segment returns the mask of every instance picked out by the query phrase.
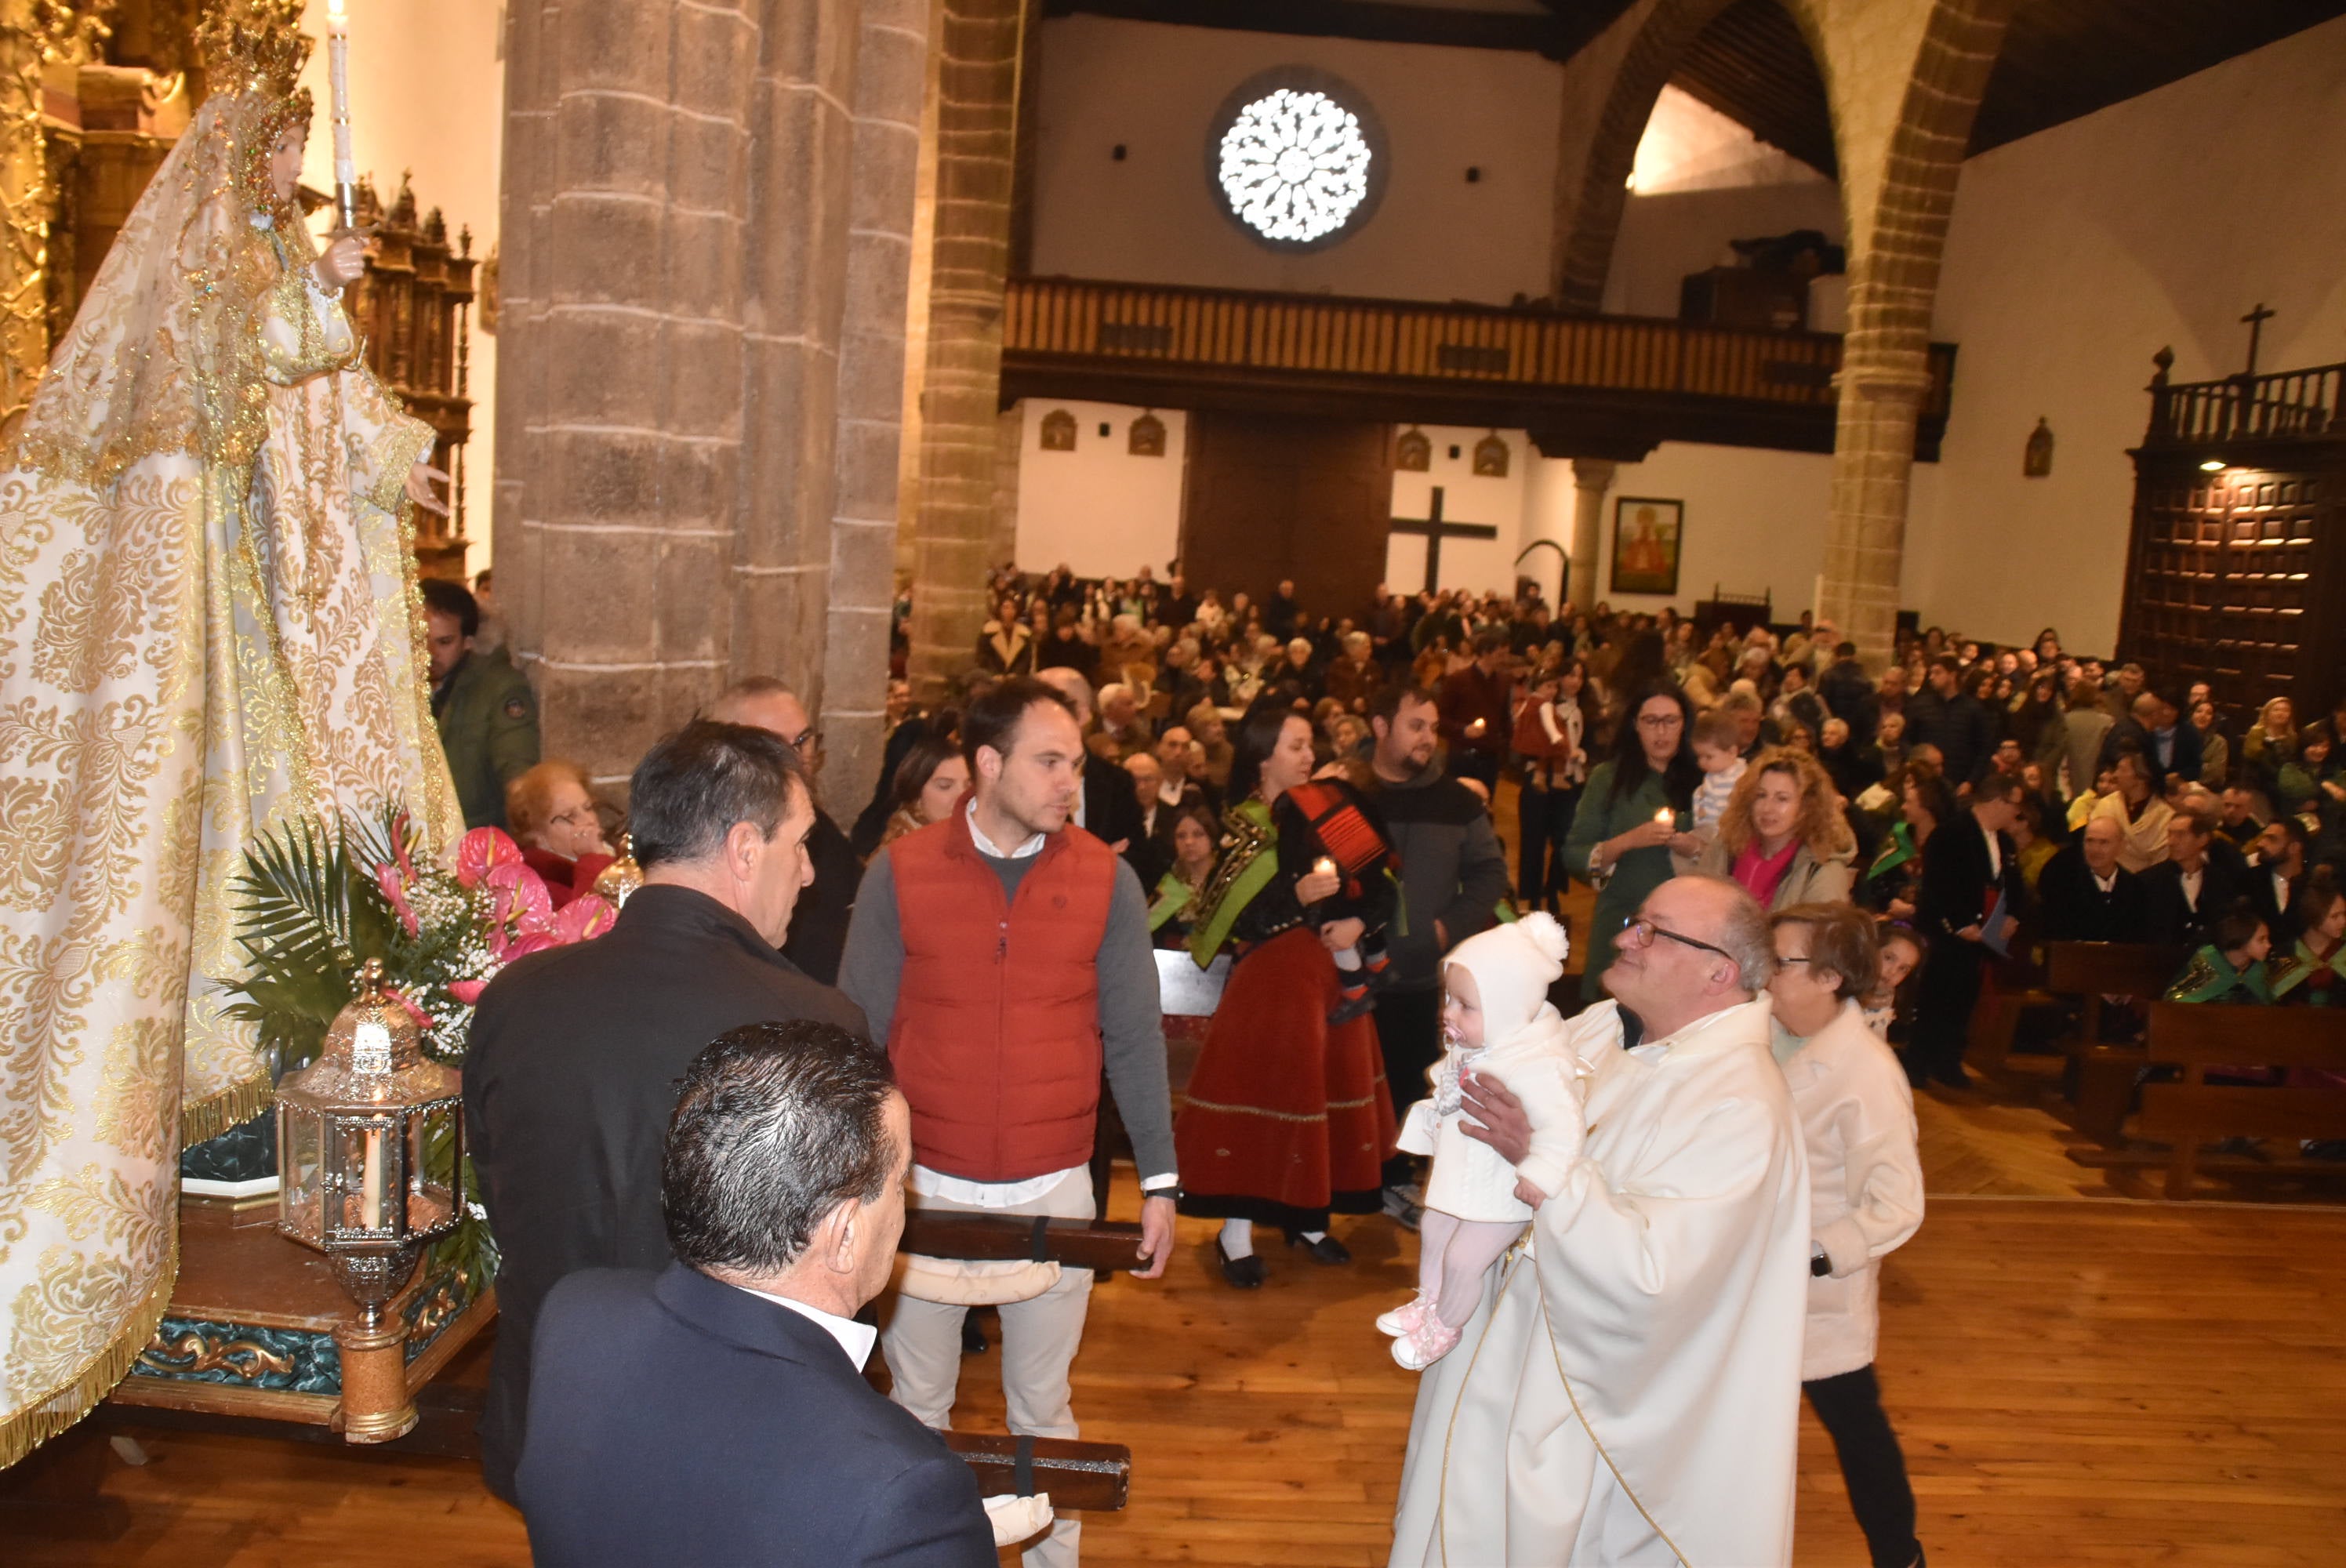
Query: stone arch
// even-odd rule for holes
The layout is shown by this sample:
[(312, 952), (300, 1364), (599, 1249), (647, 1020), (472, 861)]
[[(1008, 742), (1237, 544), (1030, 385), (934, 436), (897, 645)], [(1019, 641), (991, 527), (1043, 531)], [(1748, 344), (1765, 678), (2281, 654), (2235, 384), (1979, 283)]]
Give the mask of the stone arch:
[(1634, 25), (1637, 30), (1605, 90), (1605, 103), (1585, 161), (1578, 198), (1560, 214), (1553, 294), (1563, 311), (1593, 314), (1600, 309), (1637, 150), (1661, 91), (1693, 42), (1736, 0), (1655, 0)]

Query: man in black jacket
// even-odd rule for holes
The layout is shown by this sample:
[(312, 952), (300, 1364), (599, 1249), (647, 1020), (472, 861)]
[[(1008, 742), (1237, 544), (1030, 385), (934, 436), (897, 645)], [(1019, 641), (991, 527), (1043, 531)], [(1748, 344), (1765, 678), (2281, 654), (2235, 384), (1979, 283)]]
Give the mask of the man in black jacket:
[(677, 1258), (663, 1273), (597, 1268), (570, 1275), (549, 1295), (538, 1325), (528, 1433), (517, 1485), (539, 1568), (628, 1568), (649, 1563), (762, 1563), (782, 1568), (992, 1568), (997, 1554), (974, 1473), (935, 1434), (876, 1392), (860, 1375), (875, 1334), (853, 1314), (886, 1287), (903, 1219), (909, 1115), (882, 1054), (830, 1025), (803, 1023), (750, 1024), (726, 1032), (687, 1068), (663, 1161), (667, 1237)]
[(645, 880), (605, 937), (524, 957), (491, 982), (479, 1002), (464, 1070), (467, 1133), (482, 1195), (503, 1252), (495, 1354), (481, 1433), (484, 1478), (493, 1492), (510, 1501), (523, 1438), (533, 1330), (539, 1307), (559, 1278), (587, 1267), (659, 1268), (669, 1257), (658, 1176), (663, 1139), (685, 1065), (718, 1033), (746, 1023), (808, 1018), (862, 1033), (863, 1015), (838, 992), (807, 978), (779, 952), (810, 873), (803, 843), (814, 816), (802, 767), (787, 743), (760, 728), (697, 721), (653, 748), (631, 779), (631, 826)]
[(1978, 699), (1960, 690), (1960, 667), (1953, 657), (1943, 656), (1929, 667), (1927, 689), (1907, 700), (1905, 740), (1909, 748), (1924, 744), (1936, 747), (1943, 761), (1943, 775), (1952, 789), (1978, 783), (1990, 769), (1999, 736), (1995, 722)]
[[(1140, 811), (1129, 775), (1121, 767), (1087, 749), (1083, 767), (1083, 791), (1074, 823), (1104, 840), (1139, 870), (1148, 854)], [(1079, 724), (1088, 736), (1094, 726), (1096, 704), (1092, 685), (1076, 669), (1062, 667), (1041, 669), (1035, 677), (1060, 691), (1076, 708)]]
[(2087, 820), (2079, 840), (2065, 846), (2046, 861), (2038, 881), (2037, 931), (2045, 941), (2138, 943), (2149, 940), (2151, 909), (2141, 878), (2118, 863), (2124, 832), (2115, 818), (2097, 816)]
[[(1504, 855), (1482, 799), (1445, 771), (1437, 754), (1438, 706), (1434, 696), (1422, 688), (1396, 686), (1382, 688), (1371, 704), (1372, 799), (1382, 815), (1402, 870), (1402, 918), (1389, 935), (1390, 972), (1374, 1010), (1389, 1087), (1399, 1115), (1426, 1092), (1427, 1072), (1440, 1056), (1440, 960), (1453, 945), (1492, 926), (1510, 887)], [(1411, 1156), (1396, 1156), (1384, 1168), (1386, 1211), (1413, 1229), (1417, 1202), (1402, 1190), (1413, 1173)]]
[(1873, 683), (1865, 675), (1855, 643), (1843, 641), (1833, 648), (1833, 662), (1818, 678), (1817, 692), (1831, 714), (1847, 722), (1853, 743), (1862, 747), (1873, 739), (1877, 713)]
[(2007, 942), (2025, 893), (2015, 846), (2009, 831), (2026, 786), (2007, 775), (1993, 774), (1976, 784), (1969, 808), (1934, 832), (1925, 846), (1915, 921), (1931, 943), (1919, 982), (1916, 1021), (1906, 1067), (1917, 1089), (1934, 1079), (1957, 1088), (1970, 1085), (1962, 1060), (1990, 945)]
[(785, 683), (770, 677), (751, 677), (731, 686), (711, 704), (704, 716), (717, 721), (761, 728), (788, 741), (802, 764), (814, 803), (815, 820), (807, 836), (806, 851), (813, 880), (800, 901), (782, 953), (803, 972), (829, 986), (836, 983), (844, 944), (863, 865), (848, 839), (820, 803), (820, 779), (823, 759), (823, 738), (802, 702)]
[(2147, 868), (2139, 877), (2149, 906), (2151, 941), (2198, 947), (2206, 942), (2214, 924), (2247, 891), (2244, 867), (2234, 864), (2235, 858), (2216, 852), (2216, 817), (2203, 806), (2188, 806), (2174, 813), (2168, 825), (2168, 858)]

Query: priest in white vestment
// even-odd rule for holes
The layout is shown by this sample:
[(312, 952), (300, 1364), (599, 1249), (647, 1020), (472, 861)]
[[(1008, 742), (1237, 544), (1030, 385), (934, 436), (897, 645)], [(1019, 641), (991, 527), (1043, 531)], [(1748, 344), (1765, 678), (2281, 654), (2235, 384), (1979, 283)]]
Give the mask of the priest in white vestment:
[[(1537, 1208), (1527, 1246), (1494, 1265), (1458, 1347), (1423, 1375), (1411, 1431), (1391, 1562), (1397, 1568), (1541, 1568), (1566, 1564), (1760, 1568), (1790, 1563), (1798, 1409), (1810, 1257), (1807, 1179), (1801, 1132), (1770, 1049), (1770, 937), (1760, 908), (1733, 882), (1688, 876), (1661, 884), (1624, 932), (1605, 982), (1612, 996), (1567, 1024), (1574, 1048), (1590, 1066), (1583, 1145), (1562, 1190)], [(1521, 1106), (1494, 1081), (1468, 1091), (1468, 1104), (1494, 1148), (1519, 1160), (1530, 1142)]]

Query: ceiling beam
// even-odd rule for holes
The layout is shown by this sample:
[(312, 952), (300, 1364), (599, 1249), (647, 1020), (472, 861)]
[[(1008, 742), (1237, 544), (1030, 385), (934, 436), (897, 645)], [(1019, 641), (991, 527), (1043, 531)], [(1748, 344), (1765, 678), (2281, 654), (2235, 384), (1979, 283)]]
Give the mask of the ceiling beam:
[(1576, 51), (1595, 32), (1581, 33), (1583, 12), (1619, 12), (1627, 0), (1592, 0), (1591, 5), (1569, 6), (1572, 20), (1555, 14), (1475, 11), (1375, 0), (1045, 0), (1045, 15), (1054, 17), (1081, 13), (1120, 19), (1302, 36), (1332, 37), (1533, 53), (1559, 60)]

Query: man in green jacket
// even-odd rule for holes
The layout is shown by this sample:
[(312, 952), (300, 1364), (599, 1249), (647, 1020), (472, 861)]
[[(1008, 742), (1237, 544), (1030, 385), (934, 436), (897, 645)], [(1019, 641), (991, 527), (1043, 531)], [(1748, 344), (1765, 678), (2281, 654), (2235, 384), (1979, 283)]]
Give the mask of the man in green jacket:
[(483, 655), (473, 650), (481, 622), (478, 603), (462, 585), (439, 578), (423, 582), (434, 717), (467, 829), (506, 826), (505, 798), (507, 783), (539, 761), (540, 748), (536, 708), (531, 687), (503, 650)]

